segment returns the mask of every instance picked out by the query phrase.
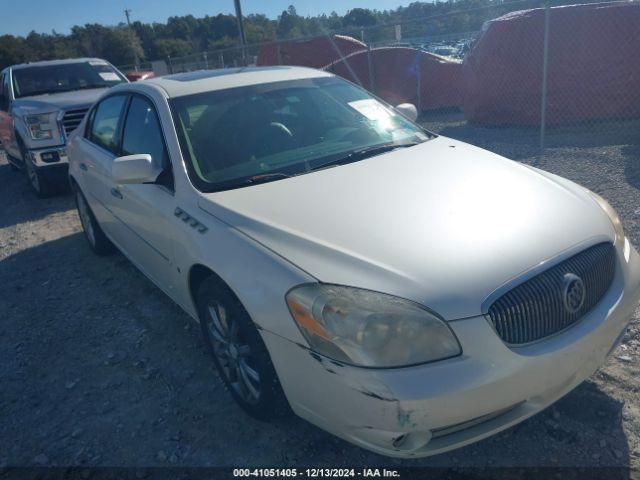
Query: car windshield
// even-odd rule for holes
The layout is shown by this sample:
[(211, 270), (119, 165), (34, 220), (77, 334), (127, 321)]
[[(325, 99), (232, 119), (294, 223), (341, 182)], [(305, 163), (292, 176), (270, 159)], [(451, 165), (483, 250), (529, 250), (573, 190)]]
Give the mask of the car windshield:
[(276, 180), (326, 167), (363, 159), (392, 149), (414, 145), (430, 139), (430, 134), (363, 90), (346, 81), (333, 77), (314, 78), (271, 83), (213, 91), (175, 98), (171, 102), (175, 124), (192, 181), (200, 190), (209, 192), (235, 188), (260, 182)]
[(107, 62), (97, 60), (92, 61), (42, 66), (37, 66), (15, 69), (12, 74), (15, 97), (19, 98), (29, 96), (49, 94), (92, 88), (103, 88), (110, 87), (123, 82), (124, 78)]

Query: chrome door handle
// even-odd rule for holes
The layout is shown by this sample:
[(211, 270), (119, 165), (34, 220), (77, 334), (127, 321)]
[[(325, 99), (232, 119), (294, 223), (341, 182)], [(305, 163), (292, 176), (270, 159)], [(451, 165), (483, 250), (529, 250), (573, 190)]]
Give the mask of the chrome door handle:
[(123, 196), (120, 191), (116, 188), (111, 188), (110, 193), (111, 191), (111, 195), (117, 198), (122, 199), (123, 199)]
[(84, 171), (87, 171), (88, 169), (85, 163), (80, 163), (80, 169)]

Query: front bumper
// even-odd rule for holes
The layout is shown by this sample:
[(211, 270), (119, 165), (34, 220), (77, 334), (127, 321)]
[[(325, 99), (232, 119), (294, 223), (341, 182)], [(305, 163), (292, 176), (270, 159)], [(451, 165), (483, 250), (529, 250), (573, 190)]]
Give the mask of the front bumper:
[(370, 369), (347, 366), (320, 356), (303, 347), (263, 330), (263, 336), (290, 404), (297, 414), (331, 433), (375, 452), (396, 457), (412, 458), (437, 454), (469, 444), (505, 429), (537, 413), (569, 392), (597, 370), (622, 337), (640, 298), (640, 257), (625, 239), (625, 244), (618, 247), (618, 264), (612, 285), (598, 305), (570, 329), (531, 345), (510, 349), (499, 338), (483, 316), (449, 322), (462, 346), (463, 354), (456, 358), (419, 366), (397, 369)]
[(46, 168), (58, 165), (68, 165), (68, 159), (65, 146), (54, 147), (39, 149), (33, 149), (28, 151), (28, 153), (32, 162), (36, 168)]

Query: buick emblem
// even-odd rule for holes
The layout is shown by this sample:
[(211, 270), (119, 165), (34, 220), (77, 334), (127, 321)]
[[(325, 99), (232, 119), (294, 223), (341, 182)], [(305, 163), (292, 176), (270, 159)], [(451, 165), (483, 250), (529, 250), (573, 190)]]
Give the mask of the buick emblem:
[(585, 301), (586, 291), (584, 283), (580, 277), (572, 273), (566, 273), (563, 278), (563, 283), (562, 296), (565, 309), (572, 314), (576, 312), (581, 308)]

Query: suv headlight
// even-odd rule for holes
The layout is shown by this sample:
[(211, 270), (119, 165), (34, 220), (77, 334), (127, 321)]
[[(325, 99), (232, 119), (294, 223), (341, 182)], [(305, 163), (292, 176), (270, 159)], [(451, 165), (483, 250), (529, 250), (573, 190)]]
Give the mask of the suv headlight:
[(32, 139), (37, 140), (45, 140), (53, 138), (54, 134), (58, 132), (57, 117), (57, 112), (42, 114), (34, 115), (27, 115), (25, 118), (26, 124)]
[(332, 359), (354, 365), (368, 367), (396, 367), (414, 365), (457, 356), (462, 352), (459, 342), (447, 324), (436, 316), (417, 304), (407, 300), (381, 293), (351, 287), (323, 284), (305, 284), (291, 290), (286, 296), (287, 304), (294, 319), (313, 350)]
[(589, 192), (599, 205), (605, 212), (607, 214), (613, 225), (615, 234), (615, 243), (624, 240), (625, 236), (623, 225), (617, 213), (614, 209), (605, 199), (598, 195), (593, 192), (589, 191)]

